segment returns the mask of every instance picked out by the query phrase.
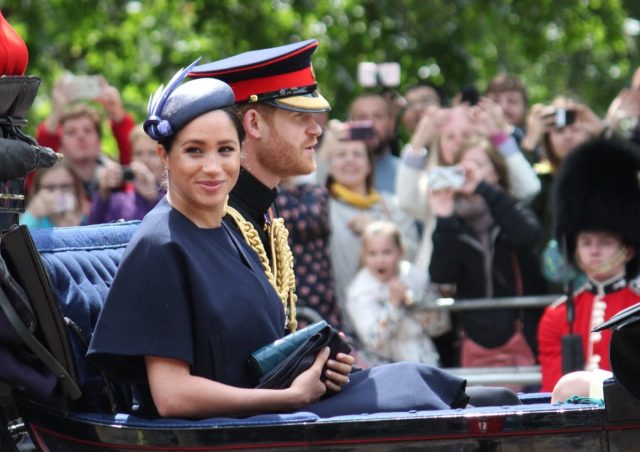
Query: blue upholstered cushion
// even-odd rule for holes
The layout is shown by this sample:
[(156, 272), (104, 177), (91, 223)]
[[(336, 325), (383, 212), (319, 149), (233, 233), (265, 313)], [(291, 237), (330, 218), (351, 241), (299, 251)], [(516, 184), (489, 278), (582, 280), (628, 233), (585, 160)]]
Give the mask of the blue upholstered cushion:
[(86, 347), (91, 337), (98, 317), (127, 244), (138, 227), (140, 221), (131, 221), (88, 226), (34, 230), (30, 231), (50, 280), (52, 289), (63, 315), (77, 325), (82, 332), (82, 339), (75, 334), (69, 334), (75, 360), (78, 382), (85, 394), (85, 402), (92, 408), (99, 408), (100, 404), (97, 399), (92, 399), (93, 393), (102, 394), (103, 379), (96, 371), (87, 367), (85, 359)]
[(72, 319), (81, 329), (87, 338), (90, 338), (93, 328), (127, 244), (139, 225), (138, 221), (87, 226), (36, 230), (30, 231), (50, 278), (52, 287), (65, 317)]

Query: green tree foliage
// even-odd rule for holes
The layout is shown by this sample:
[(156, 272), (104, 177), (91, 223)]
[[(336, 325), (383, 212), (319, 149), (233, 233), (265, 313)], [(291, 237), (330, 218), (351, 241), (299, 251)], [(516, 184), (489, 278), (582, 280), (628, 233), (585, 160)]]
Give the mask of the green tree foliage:
[(322, 43), (313, 60), (321, 90), (334, 104), (333, 117), (344, 118), (350, 101), (361, 89), (357, 83), (357, 64), (363, 61), (398, 61), (402, 67), (402, 88), (422, 80), (437, 84), (450, 97), (466, 84), (474, 83), (481, 91), (493, 76), (504, 71), (519, 75), (528, 87), (532, 101), (548, 102), (559, 93), (578, 97), (602, 115), (613, 97), (628, 81), (638, 63), (637, 24), (629, 15), (639, 13), (635, 2), (618, 0), (496, 0), (489, 2), (473, 0), (157, 0), (9, 0), (2, 7), (3, 13), (26, 41), (30, 51), (28, 74), (40, 76), (43, 81), (31, 122), (40, 121), (48, 111), (48, 98), (53, 81), (66, 70), (76, 73), (101, 74), (121, 91), (127, 107), (141, 121), (149, 94), (177, 70), (200, 56), (207, 62), (243, 51), (273, 46), (315, 37)]

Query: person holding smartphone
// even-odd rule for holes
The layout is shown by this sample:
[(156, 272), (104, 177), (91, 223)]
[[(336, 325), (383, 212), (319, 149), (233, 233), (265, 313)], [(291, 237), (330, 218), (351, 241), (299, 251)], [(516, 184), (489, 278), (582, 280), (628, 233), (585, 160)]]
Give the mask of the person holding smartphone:
[[(96, 173), (97, 163), (102, 157), (102, 117), (90, 103), (96, 103), (102, 106), (108, 118), (112, 133), (118, 145), (120, 163), (125, 165), (131, 163), (131, 145), (128, 138), (135, 125), (134, 119), (124, 108), (118, 89), (111, 85), (102, 76), (72, 76), (68, 74), (61, 77), (55, 82), (51, 95), (51, 114), (37, 127), (36, 140), (43, 146), (47, 146), (65, 155), (84, 183), (89, 197), (97, 187)], [(31, 182), (29, 178), (27, 185)]]
[[(523, 141), (523, 147), (532, 148), (540, 148), (544, 157), (542, 161), (533, 166), (541, 182), (541, 189), (530, 205), (542, 223), (542, 235), (537, 252), (543, 256), (557, 247), (553, 239), (552, 229), (554, 222), (554, 200), (552, 192), (556, 174), (566, 158), (578, 146), (601, 135), (605, 129), (604, 124), (596, 114), (586, 105), (564, 97), (558, 97), (549, 105), (537, 104), (533, 105), (527, 118), (527, 134)], [(552, 270), (548, 268), (545, 274), (549, 279), (551, 293), (559, 293), (562, 289), (562, 275), (554, 276)], [(553, 259), (545, 259), (542, 261), (548, 264)]]
[(123, 220), (141, 220), (157, 203), (164, 193), (162, 183), (165, 177), (164, 167), (156, 151), (156, 142), (146, 135), (141, 125), (133, 129), (130, 139), (132, 147), (133, 159), (130, 165), (125, 166), (106, 159), (98, 170), (98, 189), (92, 197), (88, 223), (95, 224)]
[[(544, 286), (537, 261), (531, 250), (540, 237), (540, 224), (531, 209), (508, 194), (509, 181), (504, 158), (483, 137), (473, 136), (456, 153), (455, 163), (464, 170), (464, 181), (459, 188), (447, 187), (429, 190), (429, 200), (436, 224), (432, 237), (433, 249), (429, 267), (431, 282), (447, 290), (441, 295), (459, 298), (491, 298), (544, 293)], [(492, 310), (466, 311), (452, 317), (454, 332), (486, 349), (501, 347), (515, 339), (522, 340), (522, 332), (516, 329), (517, 324), (524, 322), (524, 334), (528, 336), (530, 365), (534, 364), (531, 349), (535, 350), (535, 334), (538, 318), (521, 318), (515, 309), (496, 309)], [(472, 365), (465, 348), (459, 349), (459, 340), (441, 344), (440, 356), (446, 366)]]
[(374, 132), (372, 137), (364, 141), (368, 151), (373, 156), (373, 180), (375, 188), (380, 191), (395, 193), (396, 189), (396, 174), (400, 159), (392, 153), (392, 143), (395, 138), (396, 119), (388, 102), (382, 95), (372, 92), (366, 92), (356, 97), (352, 102), (349, 111), (349, 120), (354, 121), (372, 121)]

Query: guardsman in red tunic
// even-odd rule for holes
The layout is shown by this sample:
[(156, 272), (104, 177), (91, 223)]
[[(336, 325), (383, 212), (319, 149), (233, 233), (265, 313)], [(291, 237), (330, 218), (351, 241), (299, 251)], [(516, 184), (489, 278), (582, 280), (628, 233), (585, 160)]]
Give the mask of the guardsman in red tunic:
[[(624, 265), (622, 265), (622, 272), (607, 281), (599, 282), (591, 279), (580, 289), (574, 294), (575, 312), (575, 319), (572, 332), (581, 336), (586, 370), (600, 369), (611, 370), (609, 359), (609, 347), (611, 336), (611, 330), (606, 330), (596, 333), (590, 332), (592, 328), (609, 319), (618, 312), (640, 301), (640, 292), (635, 281), (630, 285), (624, 277)], [(562, 375), (562, 362), (561, 337), (570, 333), (567, 319), (565, 296), (547, 308), (539, 324), (538, 340), (540, 353), (539, 357), (542, 369), (542, 391), (552, 391), (555, 385)]]
[(628, 283), (638, 274), (640, 243), (640, 192), (638, 176), (640, 172), (640, 150), (629, 143), (616, 140), (599, 139), (580, 146), (562, 164), (555, 189), (556, 233), (559, 240), (566, 239), (569, 260), (584, 272), (588, 279), (587, 283), (573, 294), (575, 313), (571, 328), (568, 322), (566, 297), (549, 306), (546, 310), (539, 324), (538, 335), (539, 356), (542, 372), (542, 391), (552, 391), (562, 374), (562, 337), (572, 333), (580, 336), (585, 370), (611, 370), (609, 355), (611, 331), (591, 332), (594, 327), (609, 319), (620, 311), (640, 301), (640, 292), (636, 282)]

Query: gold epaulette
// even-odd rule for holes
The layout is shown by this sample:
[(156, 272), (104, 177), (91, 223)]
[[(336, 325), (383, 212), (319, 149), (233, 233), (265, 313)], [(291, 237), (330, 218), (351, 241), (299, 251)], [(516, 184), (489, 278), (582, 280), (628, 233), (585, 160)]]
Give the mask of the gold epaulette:
[(295, 276), (293, 268), (293, 256), (288, 243), (288, 232), (281, 217), (274, 219), (265, 230), (270, 239), (273, 267), (271, 265), (264, 246), (257, 231), (251, 222), (247, 221), (236, 209), (227, 205), (225, 211), (234, 221), (238, 227), (246, 243), (256, 252), (262, 265), (265, 275), (283, 303), (285, 316), (288, 320), (286, 326), (292, 333), (297, 329), (296, 310), (297, 295), (295, 293)]

